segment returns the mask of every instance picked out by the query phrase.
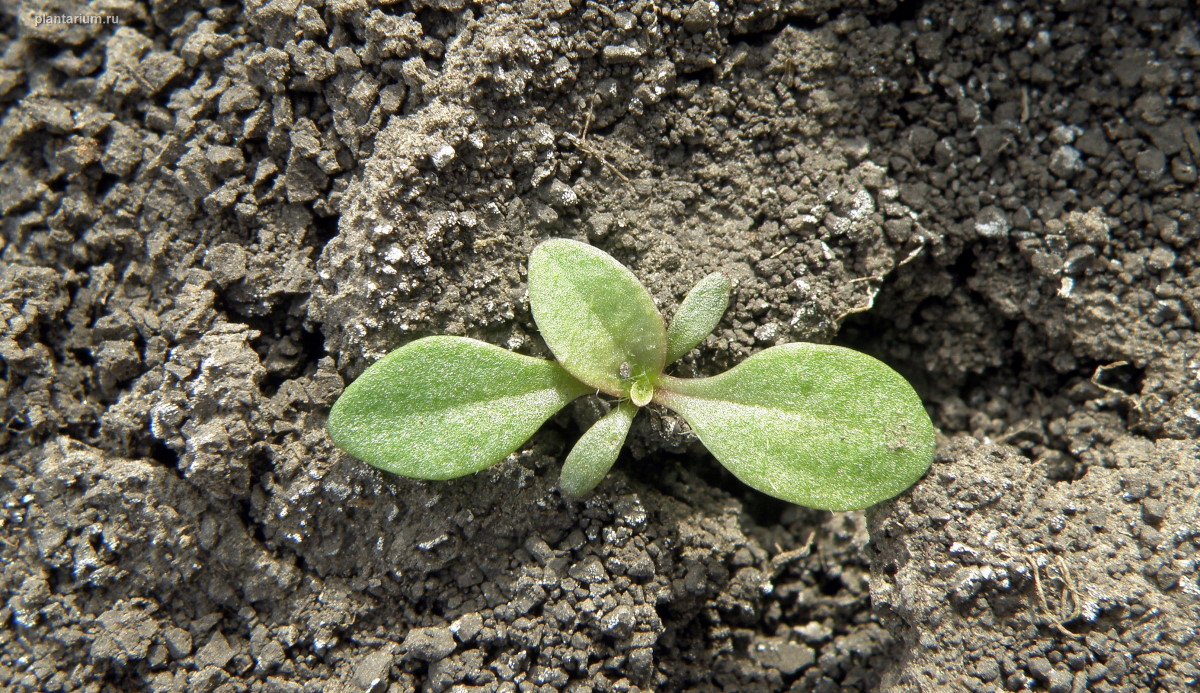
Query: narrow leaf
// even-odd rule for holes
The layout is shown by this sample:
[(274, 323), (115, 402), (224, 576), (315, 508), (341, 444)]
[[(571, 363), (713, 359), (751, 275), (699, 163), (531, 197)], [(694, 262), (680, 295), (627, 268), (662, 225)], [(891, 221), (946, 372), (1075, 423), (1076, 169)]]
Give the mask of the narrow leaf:
[(667, 329), (666, 363), (670, 364), (685, 355), (716, 328), (728, 307), (730, 296), (731, 281), (723, 274), (713, 273), (703, 278), (691, 289), (678, 308)]
[(621, 402), (606, 415), (594, 424), (577, 442), (565, 461), (561, 471), (560, 486), (569, 495), (580, 496), (590, 492), (603, 478), (613, 466), (624, 443), (638, 407), (626, 402)]
[(915, 391), (903, 377), (881, 362), (865, 354), (836, 346), (795, 343), (764, 350), (721, 376), (692, 380), (664, 377), (654, 399), (680, 413), (718, 460), (746, 484), (780, 499), (814, 508), (837, 510), (862, 509), (903, 492), (924, 474), (932, 460), (935, 445), (934, 428)]
[(341, 449), (372, 465), (393, 473), (416, 478), (442, 480), (473, 473), (499, 462), (523, 444), (552, 415), (571, 400), (591, 390), (551, 361), (523, 356), (480, 341), (458, 337), (442, 336), (420, 339), (390, 353), (371, 366), (349, 386), (333, 406), (328, 422), (329, 435)]
[(664, 366), (666, 337), (663, 321), (650, 295), (631, 272), (603, 251), (583, 243), (564, 239), (545, 241), (534, 249), (529, 259), (529, 293), (532, 313), (545, 341), (564, 368), (580, 380), (615, 396), (628, 396), (632, 379), (643, 375), (656, 378)]

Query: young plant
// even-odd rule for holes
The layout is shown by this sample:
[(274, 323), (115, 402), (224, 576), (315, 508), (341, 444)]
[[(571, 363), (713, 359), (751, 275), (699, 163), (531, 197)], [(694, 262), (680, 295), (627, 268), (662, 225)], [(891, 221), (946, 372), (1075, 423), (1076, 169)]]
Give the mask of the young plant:
[(718, 273), (703, 278), (686, 297), (667, 326), (647, 291), (630, 271), (601, 250), (579, 242), (557, 238), (538, 245), (529, 258), (529, 298), (534, 319), (558, 363), (524, 356), (472, 339), (444, 335), (419, 339), (382, 357), (347, 388), (329, 413), (328, 430), (334, 442), (348, 453), (376, 467), (407, 477), (440, 480), (471, 474), (498, 463), (526, 442), (549, 417), (581, 394), (602, 393), (614, 399), (612, 410), (584, 433), (568, 455), (561, 470), (561, 486), (568, 494), (583, 495), (595, 487), (614, 464), (638, 409), (653, 402), (679, 412), (713, 455), (739, 479), (764, 493), (808, 507), (833, 510), (861, 509), (901, 493), (922, 476), (931, 464), (935, 443), (933, 425), (916, 393), (900, 374), (870, 356), (839, 346), (793, 343), (766, 349), (719, 376), (695, 379), (676, 378), (663, 370), (697, 345), (715, 328), (729, 305), (730, 281)]

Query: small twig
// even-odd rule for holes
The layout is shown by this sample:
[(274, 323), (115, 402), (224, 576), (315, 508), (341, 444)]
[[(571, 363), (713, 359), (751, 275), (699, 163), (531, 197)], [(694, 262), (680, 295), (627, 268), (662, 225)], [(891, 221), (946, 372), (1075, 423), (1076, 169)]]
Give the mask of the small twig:
[(925, 248), (924, 237), (921, 237), (921, 242), (919, 245), (894, 267), (892, 271), (894, 271), (913, 261)]
[(1005, 433), (999, 440), (1006, 443), (1008, 442), (1020, 434), (1028, 432), (1032, 430), (1032, 424), (1027, 423), (1022, 426), (1014, 430)]
[(816, 531), (812, 530), (802, 546), (801, 547), (780, 553), (770, 559), (769, 563), (772, 577), (776, 576), (788, 563), (808, 555), (811, 553), (811, 547), (815, 537)]
[[(1077, 589), (1074, 584), (1065, 560), (1060, 555), (1056, 557), (1063, 577), (1064, 586), (1063, 591), (1062, 603), (1059, 611), (1063, 611), (1062, 618), (1062, 622), (1068, 622), (1080, 616), (1082, 609)], [(1068, 612), (1066, 611), (1066, 595), (1069, 594), (1071, 598), (1072, 609)]]
[(1120, 360), (1108, 364), (1097, 367), (1090, 379), (1092, 384), (1104, 391), (1115, 395), (1132, 408), (1136, 413), (1141, 414), (1143, 410), (1143, 402), (1131, 394), (1117, 388), (1099, 382), (1100, 378), (1106, 371), (1129, 365), (1129, 362), (1125, 360)]
[(1045, 618), (1062, 634), (1069, 637), (1080, 638), (1085, 636), (1072, 632), (1065, 627), (1062, 622), (1054, 617), (1048, 605), (1042, 586), (1040, 576), (1040, 569), (1031, 556), (1025, 556), (1026, 560), (1029, 564), (1032, 570), (1035, 587), (1042, 609)]
[(632, 180), (622, 173), (615, 165), (610, 162), (599, 152), (590, 145), (574, 135), (567, 133), (566, 136), (580, 149), (586, 153), (596, 158), (607, 167), (619, 178), (628, 184), (632, 184)]
[(579, 138), (579, 142), (586, 142), (590, 127), (593, 118), (596, 99), (594, 98), (589, 99), (589, 108), (584, 121)]
[(502, 235), (493, 237), (481, 238), (474, 241), (472, 245), (472, 249), (477, 251), (508, 240), (507, 236)]
[(1117, 388), (1099, 383), (1099, 379), (1106, 371), (1129, 365), (1128, 361), (1124, 360), (1120, 360), (1101, 366), (1097, 366), (1090, 380), (1094, 385), (1107, 392), (1115, 394), (1124, 399), (1129, 398), (1129, 394)]
[[(872, 309), (876, 298), (879, 293), (877, 289), (869, 298), (866, 303), (850, 309), (840, 315), (836, 318), (835, 322), (839, 324), (848, 316), (868, 311)], [(914, 260), (925, 248), (924, 242), (922, 243), (897, 264), (887, 271), (888, 273), (893, 272)], [(886, 277), (886, 273), (879, 273), (879, 274), (852, 279), (847, 283), (878, 282), (883, 282)]]
[(851, 315), (866, 312), (872, 309), (876, 298), (878, 294), (878, 290), (875, 290), (864, 304), (850, 309), (844, 312), (837, 317), (835, 321), (839, 326), (846, 317)]

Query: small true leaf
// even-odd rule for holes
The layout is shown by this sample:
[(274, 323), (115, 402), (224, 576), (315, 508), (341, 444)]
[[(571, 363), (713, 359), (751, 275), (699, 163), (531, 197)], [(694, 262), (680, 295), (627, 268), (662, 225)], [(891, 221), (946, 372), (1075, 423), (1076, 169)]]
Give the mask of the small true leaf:
[(459, 337), (442, 336), (419, 339), (386, 355), (355, 380), (335, 403), (328, 420), (328, 432), (338, 446), (355, 457), (381, 469), (413, 478), (441, 480), (473, 473), (497, 463), (523, 444), (548, 418), (573, 399), (592, 390), (555, 363), (520, 355), (483, 342)]
[(633, 381), (630, 389), (629, 396), (630, 401), (638, 407), (645, 406), (651, 402), (654, 394), (654, 386), (649, 377), (639, 377)]
[(730, 281), (724, 274), (714, 273), (703, 278), (692, 288), (676, 311), (667, 329), (666, 364), (672, 363), (686, 354), (697, 345), (716, 328), (729, 305), (730, 291)]
[(614, 464), (624, 443), (637, 408), (628, 402), (621, 402), (589, 429), (577, 442), (565, 461), (561, 471), (560, 485), (567, 494), (579, 496), (590, 492), (604, 477)]
[(564, 239), (553, 239), (538, 245), (529, 258), (529, 294), (532, 313), (545, 341), (563, 367), (580, 380), (615, 396), (628, 396), (632, 378), (646, 375), (655, 379), (663, 368), (666, 346), (665, 327), (651, 296), (631, 272), (603, 251), (583, 243)]
[(845, 510), (864, 508), (899, 494), (921, 477), (930, 465), (935, 447), (934, 428), (915, 391), (902, 376), (871, 356), (837, 346), (795, 343), (765, 350), (719, 376), (693, 380), (664, 377), (654, 399), (680, 413), (719, 461), (745, 483), (776, 498), (818, 509)]

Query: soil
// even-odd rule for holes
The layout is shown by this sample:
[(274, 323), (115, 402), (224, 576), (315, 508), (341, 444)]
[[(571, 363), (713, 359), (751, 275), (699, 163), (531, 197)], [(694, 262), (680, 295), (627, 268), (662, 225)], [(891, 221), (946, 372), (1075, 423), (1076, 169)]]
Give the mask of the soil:
[[(296, 691), (1185, 691), (1200, 685), (1200, 288), (1200, 9), (1188, 0), (1006, 2), (820, 0), (666, 1), (274, 0), (247, 4), (113, 0), (86, 4), (0, 3), (0, 273), (0, 490), (0, 685), (7, 690)], [(530, 355), (549, 356), (529, 315), (523, 271), (530, 248), (550, 236), (591, 241), (634, 269), (667, 314), (696, 279), (719, 270), (736, 280), (734, 303), (717, 331), (683, 361), (683, 374), (716, 374), (768, 345), (832, 340), (879, 356), (913, 380), (941, 433), (934, 468), (910, 491), (865, 513), (827, 513), (789, 506), (742, 486), (711, 459), (678, 418), (658, 410), (640, 418), (617, 466), (591, 497), (575, 501), (557, 491), (557, 470), (570, 444), (604, 407), (589, 397), (552, 419), (523, 451), (482, 474), (449, 482), (418, 482), (377, 472), (331, 446), (324, 417), (345, 384), (386, 351), (424, 334), (472, 335)], [(105, 13), (118, 24), (45, 22), (38, 18)]]

